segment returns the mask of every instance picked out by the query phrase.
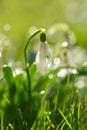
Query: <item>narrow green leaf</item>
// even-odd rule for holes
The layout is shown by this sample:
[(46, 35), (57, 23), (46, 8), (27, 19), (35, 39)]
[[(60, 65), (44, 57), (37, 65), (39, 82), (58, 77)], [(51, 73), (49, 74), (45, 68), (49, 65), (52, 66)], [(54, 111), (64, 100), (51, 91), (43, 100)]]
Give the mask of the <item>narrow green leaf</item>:
[(4, 76), (6, 80), (8, 85), (11, 86), (14, 84), (14, 79), (12, 70), (8, 65), (4, 65), (3, 68), (3, 70)]
[(66, 123), (69, 127), (71, 130), (72, 128), (70, 124), (60, 109), (58, 107), (58, 110), (61, 115), (66, 122)]
[(33, 63), (29, 70), (30, 70), (30, 73), (33, 77), (35, 75), (37, 71), (36, 65), (37, 64)]
[(1, 115), (1, 130), (4, 130), (3, 121), (3, 112)]

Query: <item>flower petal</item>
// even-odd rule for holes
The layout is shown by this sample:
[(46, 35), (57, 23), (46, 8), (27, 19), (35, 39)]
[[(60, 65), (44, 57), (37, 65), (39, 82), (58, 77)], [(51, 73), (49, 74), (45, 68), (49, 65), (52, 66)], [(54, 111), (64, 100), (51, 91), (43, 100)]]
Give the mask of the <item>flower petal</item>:
[(39, 47), (38, 52), (36, 56), (36, 63), (38, 71), (43, 75), (46, 74), (49, 70), (51, 66), (52, 58), (52, 54), (50, 49), (47, 43), (45, 42), (41, 42)]

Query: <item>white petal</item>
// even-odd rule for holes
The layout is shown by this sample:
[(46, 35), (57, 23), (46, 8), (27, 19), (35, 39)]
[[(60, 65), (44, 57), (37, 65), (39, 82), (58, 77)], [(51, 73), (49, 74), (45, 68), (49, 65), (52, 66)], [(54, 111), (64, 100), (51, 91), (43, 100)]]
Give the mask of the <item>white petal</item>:
[(52, 60), (52, 56), (51, 51), (47, 43), (44, 42), (40, 44), (37, 55), (36, 56), (36, 63), (38, 71), (43, 75), (47, 73), (49, 70), (50, 69)]

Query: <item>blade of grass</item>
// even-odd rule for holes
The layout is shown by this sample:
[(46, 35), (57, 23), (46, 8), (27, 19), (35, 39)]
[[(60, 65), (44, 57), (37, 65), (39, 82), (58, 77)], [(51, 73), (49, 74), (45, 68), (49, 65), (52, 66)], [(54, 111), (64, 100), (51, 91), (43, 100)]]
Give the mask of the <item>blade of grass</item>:
[(13, 125), (9, 123), (7, 129), (5, 130), (14, 130)]
[(10, 100), (4, 95), (3, 96), (4, 100), (9, 104), (11, 104)]
[[(6, 97), (4, 97), (7, 102), (10, 103), (11, 105), (14, 104), (14, 96), (16, 92), (16, 85), (15, 85), (15, 80), (14, 80), (13, 72), (10, 66), (6, 65), (3, 66), (3, 74), (4, 74), (5, 79), (9, 87), (9, 101), (6, 99)], [(10, 101), (10, 102), (9, 102)]]
[(58, 110), (61, 115), (65, 121), (67, 125), (68, 125), (71, 130), (72, 128), (70, 124), (60, 109), (58, 107)]
[(3, 114), (1, 114), (1, 130), (4, 130), (3, 121)]
[(4, 65), (3, 68), (3, 72), (6, 80), (9, 87), (12, 87), (14, 84), (14, 80), (13, 73), (11, 67), (7, 66), (9, 65)]
[(81, 103), (79, 101), (78, 106), (78, 130), (80, 130), (80, 111)]
[(61, 130), (63, 130), (63, 129), (66, 124), (66, 123), (65, 121), (61, 127)]

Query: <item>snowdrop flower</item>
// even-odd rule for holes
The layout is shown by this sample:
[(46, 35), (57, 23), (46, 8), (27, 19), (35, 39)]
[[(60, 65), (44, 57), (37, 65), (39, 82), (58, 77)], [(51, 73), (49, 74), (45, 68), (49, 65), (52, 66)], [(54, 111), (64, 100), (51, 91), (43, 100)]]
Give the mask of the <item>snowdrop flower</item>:
[(47, 42), (46, 41), (46, 35), (43, 33), (41, 33), (40, 38), (41, 43), (40, 43), (36, 57), (36, 65), (39, 72), (43, 75), (45, 75), (49, 70), (51, 66), (52, 58), (52, 54)]

